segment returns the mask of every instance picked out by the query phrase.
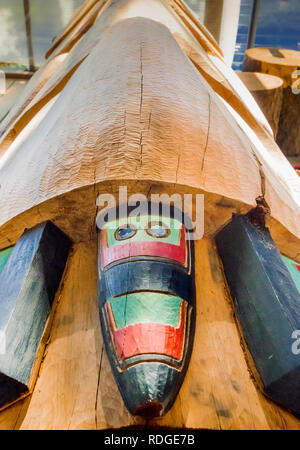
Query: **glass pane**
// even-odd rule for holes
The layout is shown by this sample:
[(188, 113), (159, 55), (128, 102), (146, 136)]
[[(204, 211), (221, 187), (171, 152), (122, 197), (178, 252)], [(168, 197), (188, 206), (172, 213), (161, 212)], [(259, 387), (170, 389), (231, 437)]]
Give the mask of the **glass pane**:
[(297, 43), (300, 42), (300, 0), (263, 0), (260, 5), (257, 30), (255, 43), (255, 47), (275, 47), (297, 50)]
[[(51, 42), (54, 36), (59, 35), (68, 22), (72, 14), (85, 0), (29, 0), (32, 40), (35, 66), (40, 66), (45, 60), (44, 56), (47, 49), (51, 46)], [(24, 0), (0, 0), (0, 62), (11, 63), (11, 68), (14, 68), (15, 64), (20, 65), (28, 66), (28, 56), (24, 9)]]

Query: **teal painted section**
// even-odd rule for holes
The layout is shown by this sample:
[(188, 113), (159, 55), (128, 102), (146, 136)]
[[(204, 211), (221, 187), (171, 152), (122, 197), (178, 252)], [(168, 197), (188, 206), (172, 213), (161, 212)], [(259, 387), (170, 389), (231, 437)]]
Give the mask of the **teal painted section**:
[[(129, 242), (143, 242), (156, 241), (179, 245), (180, 241), (180, 231), (182, 227), (182, 223), (175, 219), (171, 218), (164, 218), (162, 220), (161, 216), (151, 216), (151, 220), (154, 222), (162, 221), (170, 230), (170, 234), (166, 237), (160, 238), (156, 238), (148, 234), (145, 230), (148, 226), (149, 216), (144, 216), (140, 217), (135, 220), (131, 220), (127, 218), (121, 218), (118, 220), (110, 222), (105, 228), (107, 233), (108, 248), (115, 245), (121, 245), (125, 244)], [(122, 225), (126, 225), (127, 223), (135, 225), (137, 229), (137, 233), (132, 237), (128, 239), (121, 241), (115, 239), (114, 234), (118, 227)]]
[(180, 307), (182, 300), (180, 297), (154, 292), (140, 292), (123, 295), (115, 298), (109, 299), (115, 320), (117, 329), (125, 327), (129, 325), (140, 323), (159, 323), (177, 327), (179, 322), (179, 317)]
[(300, 294), (300, 272), (297, 268), (296, 265), (300, 265), (300, 264), (282, 255), (281, 256), (285, 264), (288, 269), (293, 280)]
[(0, 251), (0, 274), (1, 274), (10, 256), (13, 249), (13, 247), (11, 247), (4, 250)]

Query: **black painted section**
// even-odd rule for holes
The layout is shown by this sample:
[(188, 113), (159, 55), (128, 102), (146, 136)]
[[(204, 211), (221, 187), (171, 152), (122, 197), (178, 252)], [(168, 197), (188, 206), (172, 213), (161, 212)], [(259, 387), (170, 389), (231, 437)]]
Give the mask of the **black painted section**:
[(26, 230), (15, 246), (0, 276), (0, 332), (5, 335), (6, 346), (4, 354), (0, 354), (0, 406), (17, 399), (20, 394), (27, 391), (27, 386), (45, 324), (49, 314), (54, 296), (61, 279), (67, 259), (71, 242), (68, 237), (49, 221), (38, 225), (30, 230)]
[(245, 339), (263, 384), (265, 393), (278, 403), (296, 413), (300, 415), (300, 355), (293, 354), (292, 349), (293, 340), (292, 335), (294, 330), (300, 329), (300, 295), (293, 281), (267, 228), (254, 226), (247, 216), (233, 216), (232, 221), (216, 237), (217, 246), (223, 262), (225, 274), (230, 288), (238, 319), (241, 325)]
[(126, 263), (113, 267), (109, 270), (105, 271), (99, 281), (99, 290), (100, 298), (103, 304), (110, 298), (126, 293), (138, 291), (155, 291), (174, 294), (190, 302), (193, 295), (193, 285), (189, 276), (185, 271), (181, 270), (175, 265), (152, 261), (139, 261)]

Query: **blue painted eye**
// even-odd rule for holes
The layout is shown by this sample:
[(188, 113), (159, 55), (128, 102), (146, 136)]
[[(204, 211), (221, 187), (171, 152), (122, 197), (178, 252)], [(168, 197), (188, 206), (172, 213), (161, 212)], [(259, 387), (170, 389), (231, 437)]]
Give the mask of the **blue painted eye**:
[(137, 230), (134, 225), (126, 224), (121, 226), (115, 231), (114, 235), (116, 240), (124, 240), (128, 239), (132, 237), (136, 234)]
[(170, 229), (162, 222), (153, 222), (148, 224), (148, 229), (147, 227), (146, 232), (151, 236), (157, 238), (163, 238), (169, 236), (170, 232)]

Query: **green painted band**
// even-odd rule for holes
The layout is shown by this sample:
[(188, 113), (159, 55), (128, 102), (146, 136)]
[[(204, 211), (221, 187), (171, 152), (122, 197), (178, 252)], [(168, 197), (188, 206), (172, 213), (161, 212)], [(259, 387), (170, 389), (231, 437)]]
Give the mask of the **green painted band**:
[(285, 256), (281, 255), (282, 258), (285, 264), (288, 269), (293, 280), (300, 294), (300, 272), (296, 267), (296, 266), (298, 263)]
[(13, 247), (11, 247), (4, 250), (0, 251), (0, 275), (3, 270), (10, 256), (13, 249)]
[(179, 297), (161, 293), (142, 291), (108, 299), (108, 301), (111, 305), (117, 329), (130, 325), (138, 323), (158, 323), (177, 327), (179, 323), (180, 306), (183, 299)]

